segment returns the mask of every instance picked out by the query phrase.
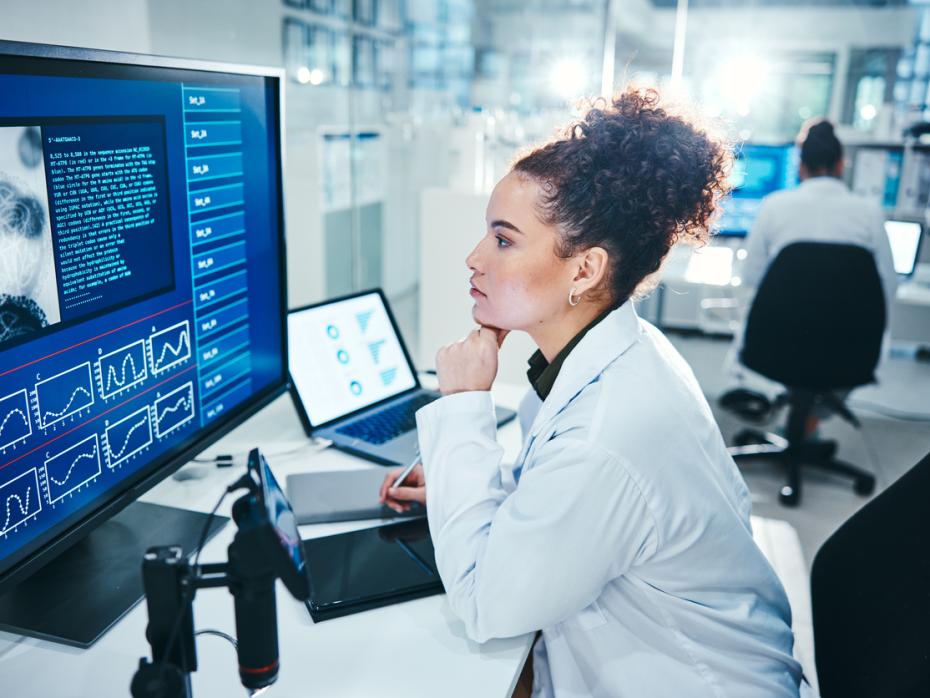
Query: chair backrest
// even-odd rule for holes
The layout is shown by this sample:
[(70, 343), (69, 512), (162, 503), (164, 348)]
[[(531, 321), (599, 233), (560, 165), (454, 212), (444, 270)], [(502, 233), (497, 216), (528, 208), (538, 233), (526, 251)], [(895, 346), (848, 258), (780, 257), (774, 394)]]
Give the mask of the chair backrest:
[(815, 242), (797, 242), (782, 249), (767, 271), (759, 287), (748, 316), (740, 359), (747, 367), (786, 386), (822, 390), (854, 387), (872, 382), (879, 358), (886, 317), (884, 293), (873, 256), (867, 249), (855, 245)]
[(822, 698), (873, 698), (877, 696), (930, 696), (930, 506), (930, 454), (842, 525), (819, 549), (812, 567), (811, 584), (816, 663)]

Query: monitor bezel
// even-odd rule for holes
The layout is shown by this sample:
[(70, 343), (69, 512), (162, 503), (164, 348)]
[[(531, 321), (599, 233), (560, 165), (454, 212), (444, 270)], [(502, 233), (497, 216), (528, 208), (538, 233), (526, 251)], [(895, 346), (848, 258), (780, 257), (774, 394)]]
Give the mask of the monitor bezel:
[(271, 91), (276, 101), (277, 142), (279, 154), (276, 176), (279, 194), (278, 206), (279, 292), (280, 328), (282, 364), (279, 378), (203, 431), (201, 438), (175, 451), (170, 451), (155, 459), (139, 473), (128, 478), (98, 506), (49, 539), (39, 543), (24, 556), (0, 571), (0, 594), (16, 585), (110, 519), (218, 440), (285, 393), (288, 388), (287, 298), (284, 173), (285, 169), (285, 113), (284, 96), (286, 73), (281, 68), (257, 66), (104, 50), (0, 40), (0, 58), (48, 59), (106, 65), (221, 73), (260, 77), (277, 82), (277, 89)]

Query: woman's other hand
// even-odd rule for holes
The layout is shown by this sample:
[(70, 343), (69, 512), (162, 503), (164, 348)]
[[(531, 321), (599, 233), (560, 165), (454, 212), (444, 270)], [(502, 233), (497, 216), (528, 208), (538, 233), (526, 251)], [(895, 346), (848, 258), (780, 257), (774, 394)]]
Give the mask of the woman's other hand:
[(408, 511), (411, 507), (411, 502), (418, 502), (425, 506), (426, 502), (426, 493), (424, 473), (422, 464), (417, 464), (405, 479), (401, 487), (393, 487), (394, 482), (405, 469), (400, 467), (391, 470), (386, 476), (381, 486), (379, 494), (379, 502), (400, 513)]
[(444, 395), (469, 391), (489, 391), (497, 374), (499, 349), (509, 331), (490, 327), (479, 326), (460, 341), (444, 346), (438, 351), (436, 358), (436, 367), (440, 393)]

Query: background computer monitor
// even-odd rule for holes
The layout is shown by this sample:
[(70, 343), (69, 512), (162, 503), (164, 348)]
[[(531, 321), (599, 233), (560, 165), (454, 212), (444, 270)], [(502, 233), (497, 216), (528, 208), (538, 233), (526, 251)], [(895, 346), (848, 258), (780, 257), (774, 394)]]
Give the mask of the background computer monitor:
[(890, 244), (895, 271), (900, 275), (908, 276), (913, 273), (919, 256), (923, 228), (920, 222), (896, 220), (889, 220), (884, 223), (885, 230)]
[(282, 76), (280, 72), (105, 52), (0, 42), (0, 231), (0, 592), (8, 589), (137, 498), (197, 452), (286, 389), (285, 294), (280, 123)]
[(722, 214), (718, 224), (718, 234), (728, 236), (745, 236), (751, 229), (763, 199), (773, 192), (798, 186), (798, 153), (795, 145), (759, 145), (746, 143), (737, 149), (730, 181), (733, 193), (722, 202)]

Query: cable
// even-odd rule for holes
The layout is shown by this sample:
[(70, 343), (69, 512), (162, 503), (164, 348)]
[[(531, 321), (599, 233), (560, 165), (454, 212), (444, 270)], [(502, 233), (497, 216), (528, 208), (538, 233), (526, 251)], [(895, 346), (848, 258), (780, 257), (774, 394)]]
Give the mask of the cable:
[[(250, 477), (248, 473), (232, 484), (227, 486), (208, 516), (201, 533), (197, 548), (193, 565), (194, 569), (198, 566), (200, 553), (205, 544), (210, 524), (216, 513), (228, 494), (244, 486), (243, 480)], [(169, 656), (177, 637), (179, 629), (192, 594), (188, 585), (182, 589), (182, 603), (165, 646), (165, 657)]]
[(866, 401), (855, 399), (848, 402), (849, 406), (855, 409), (859, 409), (879, 414), (894, 419), (903, 421), (922, 422), (930, 422), (930, 413), (919, 413), (909, 412)]
[(201, 551), (204, 546), (209, 531), (209, 527), (218, 509), (228, 494), (238, 488), (239, 480), (235, 483), (227, 487), (209, 514), (202, 530), (200, 538), (198, 542), (194, 560), (193, 567), (197, 567), (199, 562), (199, 558)]
[[(219, 454), (213, 457), (197, 458), (190, 459), (192, 463), (214, 464), (220, 467), (232, 467), (236, 462), (237, 458), (247, 459), (248, 451)], [(316, 451), (321, 451), (328, 448), (333, 444), (330, 440), (317, 437), (296, 447), (282, 451), (266, 453), (266, 458), (277, 458), (284, 457), (298, 453), (306, 449), (311, 445), (317, 447)]]
[(238, 649), (238, 645), (237, 640), (228, 634), (215, 629), (204, 629), (196, 632), (194, 636), (207, 635), (213, 635), (227, 640), (234, 648)]
[(175, 642), (189, 601), (191, 600), (191, 596), (188, 585), (182, 589), (182, 602), (165, 646), (164, 656), (168, 658)]
[(234, 459), (233, 454), (219, 454), (212, 458), (192, 458), (190, 462), (209, 464), (215, 464), (219, 467), (228, 467), (232, 466)]

